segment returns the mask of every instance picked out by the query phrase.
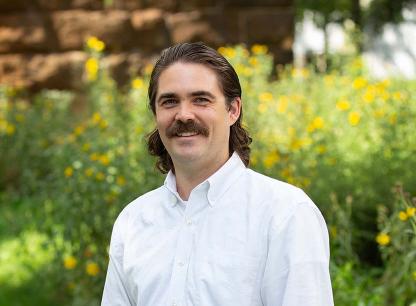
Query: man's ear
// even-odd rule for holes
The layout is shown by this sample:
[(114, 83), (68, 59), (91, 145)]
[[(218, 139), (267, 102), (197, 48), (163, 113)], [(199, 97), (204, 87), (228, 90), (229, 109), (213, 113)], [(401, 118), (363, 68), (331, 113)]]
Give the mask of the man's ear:
[(238, 119), (240, 116), (242, 104), (241, 98), (239, 97), (237, 97), (233, 99), (233, 100), (230, 104), (228, 112), (229, 113), (230, 125), (230, 126), (234, 124)]

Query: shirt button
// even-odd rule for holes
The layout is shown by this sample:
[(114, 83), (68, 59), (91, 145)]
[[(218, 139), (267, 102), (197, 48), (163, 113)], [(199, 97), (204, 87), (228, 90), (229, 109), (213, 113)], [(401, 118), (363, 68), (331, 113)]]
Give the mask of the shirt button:
[(184, 267), (184, 262), (180, 261), (179, 263), (178, 261), (178, 265), (182, 267), (183, 265)]
[(189, 218), (186, 222), (188, 226), (189, 224), (189, 226), (192, 225), (192, 222)]

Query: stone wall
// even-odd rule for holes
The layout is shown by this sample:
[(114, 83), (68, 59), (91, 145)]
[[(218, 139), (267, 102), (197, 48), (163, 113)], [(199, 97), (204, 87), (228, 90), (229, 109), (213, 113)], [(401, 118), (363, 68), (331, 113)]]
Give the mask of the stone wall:
[(35, 90), (43, 88), (74, 89), (81, 87), (83, 66), (87, 55), (83, 52), (85, 38), (94, 35), (105, 42), (107, 55), (104, 60), (120, 83), (126, 82), (131, 74), (135, 74), (162, 49), (176, 43), (188, 41), (202, 41), (214, 47), (229, 44), (245, 43), (249, 45), (259, 43), (268, 45), (278, 63), (286, 63), (292, 60), (292, 47), (294, 31), (294, 16), (292, 0), (152, 0), (0, 0), (0, 84), (28, 87)]

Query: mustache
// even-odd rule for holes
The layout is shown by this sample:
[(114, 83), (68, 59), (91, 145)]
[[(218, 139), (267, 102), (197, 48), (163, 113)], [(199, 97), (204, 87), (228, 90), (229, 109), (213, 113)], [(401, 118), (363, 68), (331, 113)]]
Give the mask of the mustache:
[(189, 121), (184, 122), (177, 120), (171, 126), (167, 128), (166, 133), (167, 137), (170, 138), (177, 136), (178, 134), (190, 132), (188, 133), (196, 133), (202, 135), (206, 137), (210, 134), (207, 128), (201, 124), (198, 123), (192, 120), (187, 120)]

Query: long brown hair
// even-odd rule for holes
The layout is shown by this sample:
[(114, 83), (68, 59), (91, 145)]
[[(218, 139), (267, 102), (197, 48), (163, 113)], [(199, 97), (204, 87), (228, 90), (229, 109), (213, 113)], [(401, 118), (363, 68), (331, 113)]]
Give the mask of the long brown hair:
[[(198, 43), (184, 43), (175, 45), (162, 51), (160, 58), (157, 61), (151, 75), (148, 91), (149, 105), (154, 115), (156, 114), (155, 101), (157, 95), (158, 83), (161, 73), (172, 64), (177, 62), (202, 64), (211, 69), (216, 73), (221, 88), (226, 100), (228, 108), (236, 97), (241, 98), (241, 88), (238, 77), (235, 71), (228, 61), (220, 54), (215, 50), (200, 42)], [(230, 128), (229, 149), (230, 155), (235, 151), (241, 158), (246, 167), (249, 165), (250, 150), (249, 146), (252, 140), (247, 131), (242, 126), (242, 118), (243, 112), (241, 108), (240, 116)], [(158, 130), (156, 129), (147, 136), (148, 151), (151, 155), (159, 157), (155, 166), (163, 173), (167, 173), (170, 169), (174, 171), (173, 163), (171, 158), (161, 140)]]

